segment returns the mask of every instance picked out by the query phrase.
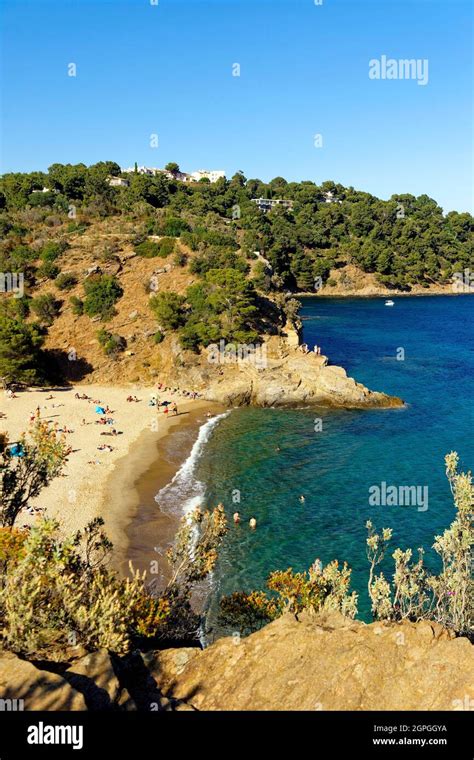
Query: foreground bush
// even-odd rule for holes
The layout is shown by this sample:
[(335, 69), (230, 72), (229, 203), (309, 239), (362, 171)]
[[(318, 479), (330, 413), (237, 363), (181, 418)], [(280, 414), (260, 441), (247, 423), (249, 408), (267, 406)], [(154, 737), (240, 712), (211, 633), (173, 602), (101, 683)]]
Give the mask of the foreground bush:
[(175, 545), (169, 552), (172, 574), (170, 582), (162, 594), (154, 598), (146, 589), (145, 575), (132, 570), (130, 578), (122, 578), (107, 566), (112, 545), (102, 531), (103, 521), (100, 517), (89, 523), (85, 530), (67, 538), (62, 537), (58, 521), (43, 519), (29, 531), (19, 531), (7, 536), (0, 531), (0, 558), (3, 570), (0, 576), (0, 642), (6, 648), (26, 656), (63, 658), (65, 649), (71, 645), (81, 645), (92, 651), (103, 647), (122, 655), (145, 641), (196, 637), (201, 619), (192, 609), (190, 599), (194, 585), (204, 579), (214, 567), (217, 555), (216, 548), (225, 530), (225, 519), (220, 509), (211, 512), (196, 512), (184, 520)]
[(474, 621), (474, 583), (472, 575), (472, 548), (474, 544), (474, 534), (472, 522), (474, 495), (471, 473), (458, 473), (458, 456), (454, 451), (445, 457), (447, 475), (453, 496), (457, 515), (450, 527), (440, 536), (436, 536), (433, 548), (441, 559), (442, 569), (438, 575), (430, 573), (424, 564), (424, 549), (418, 549), (418, 559), (414, 562), (412, 549), (397, 549), (391, 554), (396, 564), (392, 583), (381, 573), (376, 577), (373, 570), (382, 561), (393, 532), (385, 527), (380, 534), (376, 532), (371, 522), (366, 523), (369, 533), (367, 545), (370, 570), (368, 586), (374, 617), (378, 619), (403, 620), (432, 620), (460, 634), (472, 634)]
[(286, 612), (290, 612), (296, 616), (306, 609), (314, 612), (329, 611), (337, 611), (354, 619), (357, 612), (357, 592), (349, 593), (351, 571), (345, 562), (341, 570), (336, 560), (323, 567), (321, 561), (317, 559), (308, 572), (295, 573), (290, 569), (271, 573), (266, 584), (270, 594), (260, 591), (255, 591), (248, 594), (237, 592), (221, 600), (219, 620), (221, 624), (237, 629), (242, 633), (248, 633), (257, 630)]
[(17, 442), (23, 455), (13, 457), (9, 452), (4, 440), (2, 454), (0, 458), (0, 526), (13, 527), (22, 510), (55, 478), (60, 475), (67, 456), (67, 452), (64, 437), (57, 434), (48, 427), (47, 423), (37, 421), (27, 436), (23, 434)]
[[(415, 622), (422, 620), (434, 621), (461, 635), (472, 635), (474, 619), (474, 581), (472, 575), (472, 548), (474, 544), (474, 533), (472, 523), (474, 493), (471, 474), (458, 473), (458, 455), (453, 452), (445, 457), (447, 475), (451, 488), (457, 513), (452, 525), (440, 536), (435, 537), (434, 549), (441, 559), (442, 569), (438, 575), (429, 572), (424, 563), (424, 549), (419, 549), (418, 561), (412, 562), (412, 550), (395, 549), (392, 556), (396, 564), (392, 583), (381, 573), (375, 576), (375, 569), (384, 559), (393, 530), (385, 528), (378, 534), (369, 520), (367, 524), (368, 531), (367, 550), (370, 567), (368, 586), (374, 620), (409, 620)], [(357, 614), (357, 593), (349, 594), (350, 570), (345, 563), (341, 570), (335, 560), (323, 568), (318, 559), (308, 572), (294, 573), (291, 569), (272, 573), (267, 582), (269, 594), (263, 591), (237, 592), (220, 600), (219, 622), (224, 626), (247, 633), (257, 630), (286, 612), (297, 615), (304, 610), (319, 611), (335, 610), (352, 618)]]
[[(44, 520), (32, 528), (22, 547), (23, 555), (9, 565), (0, 594), (0, 608), (4, 623), (4, 646), (25, 655), (47, 653), (51, 650), (64, 648), (73, 643), (81, 644), (91, 650), (103, 647), (123, 653), (129, 649), (131, 635), (141, 629), (141, 619), (136, 609), (145, 594), (142, 578), (136, 573), (131, 580), (121, 580), (104, 567), (103, 561), (111, 546), (100, 529), (102, 523), (100, 519), (89, 524), (84, 533), (64, 540), (60, 536), (59, 525), (56, 521)], [(158, 625), (167, 613), (167, 603), (159, 599), (147, 613), (152, 625)]]

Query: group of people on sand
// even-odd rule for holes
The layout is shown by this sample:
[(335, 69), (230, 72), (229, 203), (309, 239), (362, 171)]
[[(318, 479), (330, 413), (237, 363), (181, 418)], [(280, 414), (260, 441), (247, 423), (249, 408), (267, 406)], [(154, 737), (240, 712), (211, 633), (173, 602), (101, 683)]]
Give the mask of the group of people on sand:
[(176, 402), (172, 402), (174, 403), (170, 405), (172, 406), (166, 405), (164, 410), (163, 413), (165, 414), (169, 414), (170, 410), (172, 412), (174, 416), (178, 416), (178, 408)]
[(168, 392), (173, 394), (177, 394), (193, 399), (193, 400), (199, 397), (201, 395), (195, 391), (191, 391), (177, 387), (173, 388), (171, 386), (167, 386), (160, 382), (157, 386), (158, 391), (161, 391), (165, 393)]

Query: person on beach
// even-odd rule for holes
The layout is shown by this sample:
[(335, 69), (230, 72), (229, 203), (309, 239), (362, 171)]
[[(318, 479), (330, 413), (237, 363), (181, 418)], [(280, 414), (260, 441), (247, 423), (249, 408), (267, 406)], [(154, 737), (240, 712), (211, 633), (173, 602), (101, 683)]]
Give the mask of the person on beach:
[(172, 407), (172, 409), (174, 416), (177, 416), (178, 414), (178, 408), (176, 402), (175, 402)]
[(240, 522), (241, 520), (239, 512), (235, 512), (233, 515), (233, 520), (235, 524), (241, 523)]
[(168, 406), (165, 406), (164, 412), (162, 413), (167, 414), (168, 414), (169, 411)]
[(253, 516), (249, 521), (249, 525), (251, 529), (256, 529), (257, 525), (257, 522), (255, 518)]

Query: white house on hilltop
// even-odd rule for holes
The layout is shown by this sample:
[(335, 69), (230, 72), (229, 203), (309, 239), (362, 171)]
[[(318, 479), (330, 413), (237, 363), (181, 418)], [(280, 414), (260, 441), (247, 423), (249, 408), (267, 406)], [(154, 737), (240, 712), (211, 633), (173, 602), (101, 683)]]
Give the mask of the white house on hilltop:
[(184, 182), (199, 182), (200, 179), (207, 178), (212, 183), (216, 182), (221, 178), (225, 178), (225, 171), (221, 170), (198, 170), (190, 174), (185, 172), (179, 171), (173, 173), (165, 169), (159, 168), (154, 168), (143, 166), (138, 166), (136, 167), (130, 167), (122, 170), (123, 173), (135, 173), (153, 176), (159, 174), (163, 174), (169, 179), (175, 179)]
[(225, 171), (221, 170), (201, 170), (203, 169), (190, 173), (193, 180), (197, 182), (204, 178), (208, 178), (211, 183), (216, 183), (219, 179), (224, 178), (225, 180)]

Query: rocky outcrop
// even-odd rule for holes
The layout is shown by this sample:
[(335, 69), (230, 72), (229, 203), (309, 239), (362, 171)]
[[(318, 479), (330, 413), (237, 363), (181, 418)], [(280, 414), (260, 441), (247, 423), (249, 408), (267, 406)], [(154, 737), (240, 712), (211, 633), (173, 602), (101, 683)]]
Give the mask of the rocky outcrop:
[(1, 710), (86, 710), (86, 705), (83, 695), (59, 675), (48, 670), (41, 669), (30, 662), (22, 659), (11, 653), (4, 653), (0, 658), (0, 700), (4, 700)]
[[(374, 623), (369, 625), (345, 618), (338, 614), (312, 615), (304, 613), (297, 621), (293, 615), (286, 615), (247, 638), (232, 637), (220, 639), (206, 649), (184, 648), (134, 654), (121, 658), (102, 650), (81, 657), (71, 664), (43, 663), (31, 664), (11, 654), (0, 655), (0, 700), (24, 699), (23, 709), (6, 704), (2, 709), (51, 710), (175, 711), (266, 710), (352, 710), (470, 710), (474, 704), (474, 664), (473, 647), (467, 638), (458, 638), (435, 623)], [(61, 676), (49, 670), (61, 669)]]
[(280, 339), (271, 338), (265, 345), (265, 355), (254, 362), (252, 358), (223, 366), (217, 365), (217, 371), (208, 370), (205, 398), (228, 405), (289, 406), (308, 404), (353, 408), (387, 407), (403, 407), (403, 400), (382, 393), (370, 390), (347, 375), (346, 371), (341, 367), (329, 365), (326, 357), (312, 353), (304, 353), (301, 347), (286, 344)]
[(304, 616), (298, 623), (292, 615), (285, 616), (245, 639), (225, 638), (186, 660), (184, 650), (170, 650), (156, 653), (150, 669), (161, 691), (169, 697), (182, 700), (199, 710), (461, 710), (474, 703), (474, 666), (473, 647), (467, 639), (454, 637), (438, 625), (429, 623), (377, 624), (366, 625), (334, 614), (326, 617)]

